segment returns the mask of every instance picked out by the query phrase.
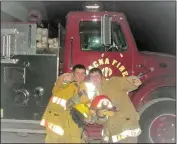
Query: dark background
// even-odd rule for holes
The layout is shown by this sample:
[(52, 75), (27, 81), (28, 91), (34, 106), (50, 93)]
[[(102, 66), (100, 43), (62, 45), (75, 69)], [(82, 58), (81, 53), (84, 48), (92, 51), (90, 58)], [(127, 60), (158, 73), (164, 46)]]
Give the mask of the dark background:
[[(166, 53), (176, 55), (176, 2), (174, 1), (126, 1), (122, 2), (120, 1), (103, 1), (103, 10), (108, 11), (112, 11), (123, 12), (126, 16), (129, 23), (135, 39), (139, 50), (146, 50), (150, 51)], [(66, 16), (69, 11), (83, 11), (83, 1), (65, 1), (67, 2), (59, 1), (44, 1), (42, 2), (43, 8), (47, 14), (47, 19), (54, 20), (59, 19), (64, 26), (65, 24)], [(25, 6), (29, 9), (41, 9), (41, 6), (38, 5), (39, 2), (35, 2), (29, 1), (31, 2), (23, 2)]]

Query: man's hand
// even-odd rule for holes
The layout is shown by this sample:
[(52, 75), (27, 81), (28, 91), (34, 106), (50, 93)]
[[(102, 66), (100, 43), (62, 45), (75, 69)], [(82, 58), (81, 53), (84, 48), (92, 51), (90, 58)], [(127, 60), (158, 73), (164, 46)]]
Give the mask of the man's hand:
[(61, 88), (62, 88), (67, 84), (71, 83), (73, 81), (73, 77), (71, 73), (66, 73), (62, 75), (58, 77), (58, 78), (53, 88), (52, 92), (53, 94), (59, 90)]
[(139, 86), (142, 84), (141, 80), (136, 76), (130, 76), (126, 78), (128, 79), (127, 80), (132, 84), (138, 87)]
[(114, 112), (112, 111), (105, 111), (104, 114), (109, 117), (110, 117), (114, 116)]
[(72, 73), (66, 73), (62, 76), (64, 77), (62, 78), (64, 83), (72, 82), (74, 80), (73, 75)]
[(86, 119), (84, 121), (91, 124), (95, 123), (96, 114), (95, 110), (90, 109), (88, 118), (84, 118)]
[(97, 113), (98, 116), (101, 117), (107, 116), (110, 117), (114, 116), (114, 112), (110, 110), (104, 109), (102, 110), (98, 110)]

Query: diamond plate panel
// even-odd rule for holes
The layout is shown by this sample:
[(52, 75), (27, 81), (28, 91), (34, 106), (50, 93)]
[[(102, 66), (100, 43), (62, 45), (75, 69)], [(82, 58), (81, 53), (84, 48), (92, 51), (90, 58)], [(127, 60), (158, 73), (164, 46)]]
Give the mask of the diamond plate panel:
[[(14, 55), (27, 55), (36, 54), (36, 34), (37, 26), (36, 24), (32, 24), (24, 23), (26, 24), (20, 23), (2, 23), (1, 26), (1, 30), (3, 30), (1, 34), (1, 43), (2, 41), (2, 36), (5, 34), (9, 34), (8, 31), (10, 29), (15, 29), (16, 31), (15, 33), (11, 33), (11, 54)], [(6, 31), (7, 29), (7, 33)]]

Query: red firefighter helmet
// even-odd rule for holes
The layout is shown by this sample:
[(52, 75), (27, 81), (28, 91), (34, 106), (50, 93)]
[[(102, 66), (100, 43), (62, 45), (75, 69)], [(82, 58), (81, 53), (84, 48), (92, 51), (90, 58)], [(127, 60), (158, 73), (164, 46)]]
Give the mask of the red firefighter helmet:
[(114, 109), (114, 105), (113, 107), (111, 100), (108, 96), (102, 95), (98, 95), (100, 96), (97, 96), (92, 100), (90, 108), (93, 109), (104, 109), (102, 108), (110, 109)]

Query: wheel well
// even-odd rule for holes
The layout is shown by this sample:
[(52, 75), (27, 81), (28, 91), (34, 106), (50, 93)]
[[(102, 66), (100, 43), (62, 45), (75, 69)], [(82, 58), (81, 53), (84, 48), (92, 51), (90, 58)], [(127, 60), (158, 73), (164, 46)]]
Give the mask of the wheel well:
[(149, 93), (143, 100), (143, 101), (148, 99), (153, 100), (151, 99), (164, 98), (169, 98), (176, 99), (176, 88), (174, 87), (160, 87), (156, 89)]
[(166, 101), (171, 101), (172, 102), (176, 100), (169, 98), (157, 98), (152, 100), (148, 102), (147, 102), (143, 105), (142, 105), (138, 111), (141, 116), (148, 108), (149, 108), (157, 103), (165, 101), (168, 102)]
[(160, 87), (152, 91), (142, 99), (139, 105), (138, 111), (146, 104), (151, 101), (155, 99), (164, 98), (169, 98), (177, 100), (176, 99), (176, 88), (174, 87)]

